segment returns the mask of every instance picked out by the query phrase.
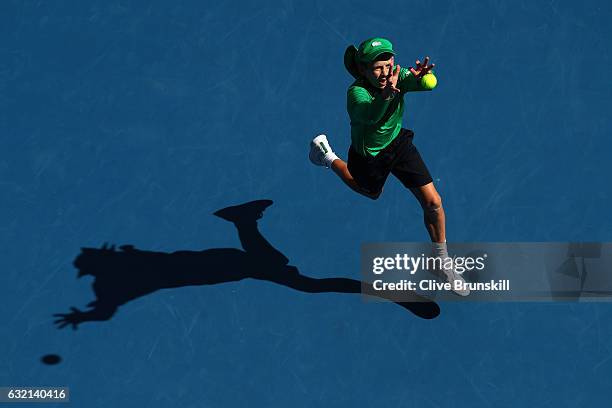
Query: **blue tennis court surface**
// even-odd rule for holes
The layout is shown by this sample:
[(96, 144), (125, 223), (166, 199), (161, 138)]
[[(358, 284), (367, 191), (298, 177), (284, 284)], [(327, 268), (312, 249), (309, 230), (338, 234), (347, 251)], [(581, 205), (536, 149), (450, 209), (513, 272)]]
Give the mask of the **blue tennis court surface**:
[[(415, 131), (414, 141), (432, 173), (446, 209), (448, 242), (612, 241), (610, 139), (612, 6), (607, 2), (416, 1), (141, 2), (4, 2), (0, 6), (0, 271), (0, 386), (69, 386), (72, 407), (584, 407), (609, 403), (612, 372), (612, 310), (609, 303), (440, 303), (435, 319), (422, 319), (412, 311), (392, 303), (364, 303), (352, 285), (358, 277), (361, 242), (428, 241), (419, 204), (397, 181), (391, 178), (378, 202), (355, 195), (333, 174), (308, 162), (308, 143), (317, 133), (326, 133), (334, 149), (345, 159), (350, 140), (345, 91), (352, 80), (341, 62), (345, 46), (379, 34), (393, 40), (398, 63), (407, 67), (428, 54), (436, 65), (438, 86), (433, 92), (407, 94), (404, 126)], [(272, 200), (228, 215), (214, 216), (216, 211), (257, 200)], [(82, 322), (77, 330), (55, 327), (53, 313)], [(72, 306), (84, 313), (95, 299), (102, 299), (97, 316), (70, 315)], [(60, 356), (57, 365), (41, 362), (46, 355)], [(241, 230), (231, 217), (242, 217)]]

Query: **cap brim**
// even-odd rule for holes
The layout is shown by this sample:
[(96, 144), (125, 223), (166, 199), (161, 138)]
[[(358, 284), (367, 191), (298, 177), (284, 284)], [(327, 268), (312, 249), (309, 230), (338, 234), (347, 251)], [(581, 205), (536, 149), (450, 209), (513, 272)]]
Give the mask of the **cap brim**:
[(356, 61), (357, 49), (355, 46), (351, 45), (346, 48), (344, 55), (344, 65), (347, 70), (353, 77), (357, 79), (360, 77), (359, 72)]
[(380, 55), (385, 54), (390, 54), (395, 57), (395, 53), (391, 50), (381, 50), (381, 51), (371, 55), (371, 62), (374, 62)]

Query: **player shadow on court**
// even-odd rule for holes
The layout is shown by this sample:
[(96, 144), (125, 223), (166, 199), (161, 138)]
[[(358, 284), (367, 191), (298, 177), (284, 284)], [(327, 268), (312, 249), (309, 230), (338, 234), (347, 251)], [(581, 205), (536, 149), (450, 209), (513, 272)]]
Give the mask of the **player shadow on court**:
[[(312, 278), (301, 274), (296, 267), (288, 264), (289, 260), (266, 240), (258, 229), (257, 220), (262, 217), (263, 211), (272, 204), (272, 200), (258, 200), (220, 210), (213, 214), (233, 223), (237, 229), (243, 250), (232, 248), (215, 248), (198, 251), (178, 251), (170, 253), (139, 250), (130, 245), (125, 245), (116, 250), (114, 246), (109, 248), (105, 245), (101, 248), (84, 248), (74, 261), (79, 277), (90, 275), (94, 277), (93, 288), (96, 299), (87, 305), (90, 309), (82, 311), (72, 306), (70, 313), (55, 314), (58, 329), (71, 325), (75, 329), (83, 322), (111, 320), (118, 308), (131, 301), (159, 290), (187, 286), (210, 285), (238, 281), (249, 278), (268, 281), (307, 293), (327, 293), (331, 292), (361, 294), (362, 281), (346, 278)], [(414, 293), (412, 302), (393, 302), (426, 320), (439, 316), (440, 310), (438, 304)], [(372, 287), (364, 284), (365, 291)], [(379, 293), (375, 293), (379, 297), (385, 297)]]

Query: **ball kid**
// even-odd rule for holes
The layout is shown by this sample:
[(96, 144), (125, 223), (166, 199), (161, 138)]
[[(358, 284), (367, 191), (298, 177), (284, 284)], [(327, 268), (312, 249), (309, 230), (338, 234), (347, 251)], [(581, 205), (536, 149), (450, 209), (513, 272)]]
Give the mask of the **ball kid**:
[[(351, 142), (346, 163), (336, 155), (330, 145), (326, 135), (322, 134), (315, 137), (310, 144), (309, 158), (314, 164), (330, 168), (352, 190), (371, 199), (377, 199), (383, 191), (383, 187), (390, 173), (399, 180), (416, 198), (423, 210), (424, 223), (432, 243), (433, 255), (444, 259), (448, 258), (445, 225), (445, 215), (440, 195), (436, 189), (429, 171), (413, 142), (414, 132), (402, 126), (404, 107), (404, 95), (408, 93), (430, 91), (436, 87), (437, 79), (432, 70), (436, 64), (429, 64), (429, 57), (416, 61), (415, 67), (403, 68), (395, 62), (395, 53), (391, 42), (385, 38), (371, 38), (362, 42), (358, 48), (351, 45), (345, 50), (344, 61), (345, 67), (355, 79), (347, 90), (347, 109), (350, 120)], [(465, 281), (453, 268), (445, 267), (441, 269), (449, 283), (455, 280)], [(454, 289), (457, 294), (464, 296), (469, 295), (469, 289)]]

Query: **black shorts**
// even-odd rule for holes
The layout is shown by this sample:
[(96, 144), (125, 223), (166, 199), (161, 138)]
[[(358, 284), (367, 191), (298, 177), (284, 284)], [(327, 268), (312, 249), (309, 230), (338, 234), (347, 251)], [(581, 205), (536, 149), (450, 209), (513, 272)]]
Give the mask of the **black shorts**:
[(389, 173), (393, 174), (406, 188), (419, 187), (432, 182), (432, 178), (418, 151), (412, 142), (414, 134), (411, 130), (402, 128), (397, 137), (387, 146), (375, 156), (369, 156), (365, 157), (356, 152), (351, 146), (349, 150), (347, 167), (349, 171), (359, 186), (371, 194), (380, 193)]

